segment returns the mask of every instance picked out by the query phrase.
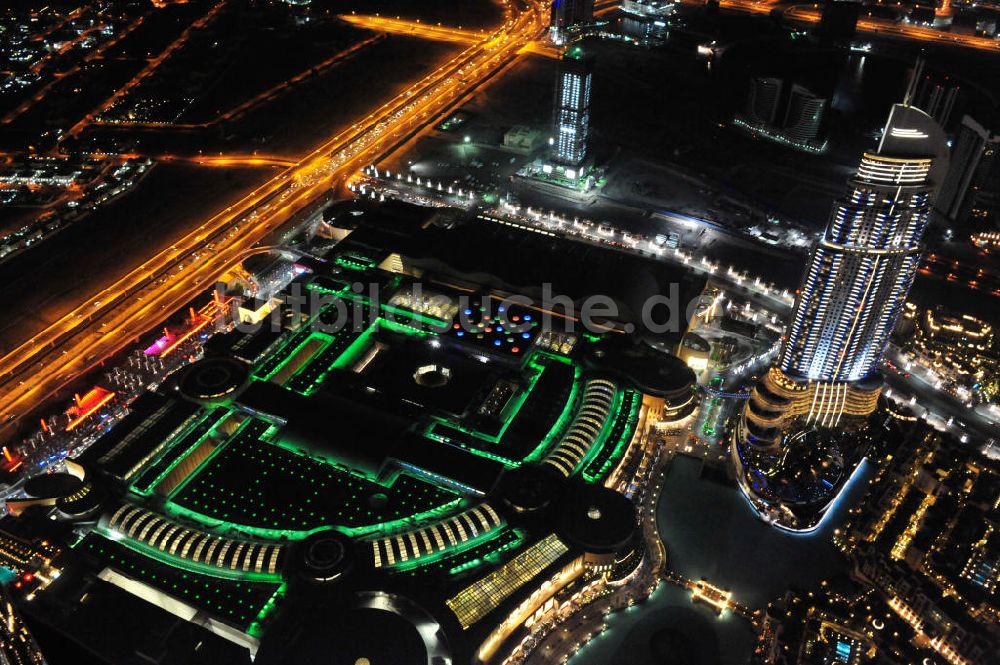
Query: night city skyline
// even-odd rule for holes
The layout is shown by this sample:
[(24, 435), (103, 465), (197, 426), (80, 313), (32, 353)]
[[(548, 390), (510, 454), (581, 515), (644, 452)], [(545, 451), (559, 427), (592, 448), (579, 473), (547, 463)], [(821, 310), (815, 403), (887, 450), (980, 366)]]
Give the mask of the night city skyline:
[(1000, 323), (1000, 7), (994, 0), (427, 0), (13, 0), (0, 9), (0, 385), (0, 663), (47, 665), (989, 665), (1000, 662), (1000, 347), (992, 328)]

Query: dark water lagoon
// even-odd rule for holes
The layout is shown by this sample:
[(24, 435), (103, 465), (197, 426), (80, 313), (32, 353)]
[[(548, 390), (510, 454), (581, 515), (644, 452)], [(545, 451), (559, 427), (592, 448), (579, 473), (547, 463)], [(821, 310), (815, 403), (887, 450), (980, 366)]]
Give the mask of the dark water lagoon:
[[(754, 609), (763, 607), (791, 586), (809, 588), (818, 585), (821, 580), (846, 571), (847, 563), (830, 542), (834, 530), (844, 523), (849, 508), (862, 497), (875, 470), (865, 461), (817, 530), (804, 536), (782, 532), (760, 521), (736, 488), (701, 476), (701, 460), (677, 456), (668, 471), (658, 510), (658, 524), (667, 549), (670, 569), (690, 579), (704, 579), (733, 592), (735, 601)], [(569, 661), (570, 665), (668, 665), (674, 662), (696, 665), (741, 665), (747, 663), (756, 635), (748, 622), (728, 611), (719, 617), (709, 607), (691, 602), (691, 592), (663, 583), (647, 602), (608, 617), (608, 630), (585, 646)], [(664, 649), (678, 659), (664, 657)]]

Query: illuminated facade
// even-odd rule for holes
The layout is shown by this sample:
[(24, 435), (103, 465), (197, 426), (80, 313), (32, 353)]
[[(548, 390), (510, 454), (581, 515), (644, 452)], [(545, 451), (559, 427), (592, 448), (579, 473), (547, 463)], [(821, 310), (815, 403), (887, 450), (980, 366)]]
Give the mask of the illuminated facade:
[(1000, 247), (1000, 232), (990, 231), (976, 233), (970, 238), (975, 246), (989, 249)]
[[(732, 442), (744, 492), (764, 510), (774, 509), (777, 521), (789, 527), (800, 521), (782, 512), (789, 504), (818, 507), (820, 514), (838, 493), (859, 460), (849, 438), (841, 434), (860, 427), (876, 408), (881, 384), (877, 367), (916, 273), (920, 258), (920, 240), (928, 221), (934, 189), (947, 169), (947, 144), (942, 130), (926, 113), (909, 105), (894, 105), (877, 150), (865, 153), (844, 197), (835, 204), (826, 232), (814, 247), (800, 287), (778, 361), (752, 393)], [(801, 435), (810, 428), (822, 428), (827, 434)]]
[(837, 203), (826, 232), (814, 249), (799, 292), (778, 365), (784, 373), (804, 381), (847, 382), (863, 380), (874, 375), (883, 350), (916, 272), (920, 250), (919, 243), (927, 223), (936, 179), (931, 172), (941, 173), (947, 165), (943, 132), (926, 114), (912, 107), (896, 105), (877, 151), (864, 154), (857, 174), (851, 179), (848, 194)]
[(580, 166), (586, 158), (589, 132), (591, 87), (592, 83), (593, 59), (586, 57), (580, 48), (573, 48), (566, 53), (561, 60), (558, 75), (554, 103), (552, 159), (556, 162), (568, 166)]
[(897, 329), (897, 336), (906, 340), (900, 345), (908, 357), (934, 374), (940, 382), (940, 388), (966, 403), (989, 401), (997, 397), (998, 359), (994, 346), (994, 337), (991, 324), (966, 314), (952, 314), (941, 308), (922, 311), (908, 303), (901, 324)]

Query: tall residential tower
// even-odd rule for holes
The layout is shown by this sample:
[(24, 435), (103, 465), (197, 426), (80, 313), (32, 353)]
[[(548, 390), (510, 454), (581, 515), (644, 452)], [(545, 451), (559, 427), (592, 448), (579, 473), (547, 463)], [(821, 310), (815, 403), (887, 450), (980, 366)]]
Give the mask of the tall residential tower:
[(774, 123), (778, 115), (778, 109), (782, 91), (783, 83), (780, 79), (769, 77), (757, 77), (752, 82), (747, 104), (747, 114), (752, 120), (769, 124)]
[[(921, 238), (929, 218), (934, 193), (947, 171), (947, 143), (942, 129), (927, 113), (911, 105), (894, 105), (877, 150), (865, 153), (845, 195), (835, 204), (826, 231), (813, 248), (797, 296), (778, 361), (753, 391), (734, 439), (735, 456), (743, 487), (750, 497), (776, 513), (777, 520), (789, 527), (801, 522), (802, 511), (796, 518), (785, 512), (794, 504), (813, 516), (825, 509), (858, 462), (851, 459), (849, 433), (874, 411), (881, 386), (878, 364), (919, 265)], [(839, 439), (832, 444), (828, 433)]]
[(581, 166), (586, 157), (589, 132), (591, 87), (593, 70), (593, 59), (585, 55), (580, 47), (573, 47), (562, 56), (558, 70), (554, 102), (552, 160), (561, 165), (571, 167)]

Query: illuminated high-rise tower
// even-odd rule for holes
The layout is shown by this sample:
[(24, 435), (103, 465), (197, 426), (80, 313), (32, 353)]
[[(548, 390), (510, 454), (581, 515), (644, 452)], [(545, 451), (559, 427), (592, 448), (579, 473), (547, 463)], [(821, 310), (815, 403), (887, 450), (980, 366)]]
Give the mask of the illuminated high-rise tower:
[[(836, 493), (836, 488), (853, 465), (841, 440), (829, 455), (788, 448), (819, 446), (817, 436), (803, 436), (804, 431), (818, 428), (844, 433), (873, 413), (881, 387), (878, 364), (917, 271), (920, 258), (920, 241), (929, 219), (933, 196), (948, 169), (947, 144), (943, 130), (926, 112), (907, 104), (894, 105), (876, 151), (866, 152), (843, 197), (835, 203), (826, 231), (813, 248), (798, 293), (778, 361), (751, 394), (735, 442), (744, 489), (773, 505), (793, 495), (804, 503), (814, 504)], [(795, 489), (781, 496), (793, 484)]]
[(554, 101), (552, 160), (560, 164), (572, 167), (580, 166), (586, 157), (589, 128), (590, 103), (593, 65), (593, 59), (585, 55), (580, 47), (573, 47), (566, 52), (561, 59), (557, 75), (557, 82)]
[(932, 193), (947, 169), (947, 145), (941, 128), (925, 113), (911, 106), (895, 105), (877, 150), (863, 155), (857, 174), (850, 180), (847, 195), (837, 202), (825, 234), (814, 248), (801, 286), (778, 365), (783, 373), (809, 381), (850, 382), (872, 377), (917, 270), (920, 256), (920, 240), (928, 221)]

